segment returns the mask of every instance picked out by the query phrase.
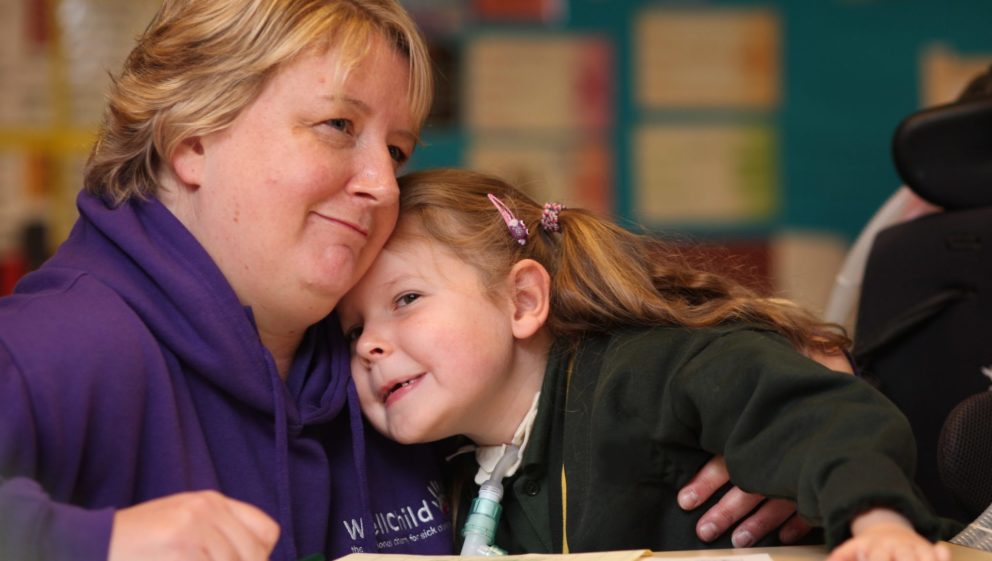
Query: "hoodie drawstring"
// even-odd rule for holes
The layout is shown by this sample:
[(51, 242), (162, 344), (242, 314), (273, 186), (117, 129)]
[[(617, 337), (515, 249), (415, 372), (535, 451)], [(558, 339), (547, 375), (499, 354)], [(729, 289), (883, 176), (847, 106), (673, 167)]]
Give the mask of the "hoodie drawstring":
[(357, 393), (353, 383), (349, 383), (347, 387), (347, 397), (350, 422), (352, 430), (352, 442), (354, 462), (357, 473), (357, 486), (362, 507), (362, 514), (363, 524), (370, 530), (365, 535), (365, 550), (369, 553), (378, 553), (378, 548), (375, 535), (372, 514), (372, 507), (369, 500), (368, 477), (366, 458), (365, 440), (363, 418)]
[(288, 459), (289, 455), (288, 436), (289, 429), (287, 419), (285, 389), (285, 385), (280, 377), (271, 356), (267, 356), (266, 360), (269, 368), (275, 417), (275, 453), (277, 484), (276, 497), (281, 537), (287, 551), (287, 559), (294, 559), (298, 557), (295, 541), (295, 534), (291, 509), (291, 494)]

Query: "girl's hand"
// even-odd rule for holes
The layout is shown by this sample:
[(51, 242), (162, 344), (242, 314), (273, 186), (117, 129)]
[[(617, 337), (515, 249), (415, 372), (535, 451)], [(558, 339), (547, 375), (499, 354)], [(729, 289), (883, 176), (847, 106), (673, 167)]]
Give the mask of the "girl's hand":
[(894, 511), (878, 508), (866, 512), (853, 519), (851, 526), (853, 537), (836, 548), (828, 557), (826, 561), (950, 561), (950, 551), (944, 543), (933, 544), (915, 532), (909, 521)]

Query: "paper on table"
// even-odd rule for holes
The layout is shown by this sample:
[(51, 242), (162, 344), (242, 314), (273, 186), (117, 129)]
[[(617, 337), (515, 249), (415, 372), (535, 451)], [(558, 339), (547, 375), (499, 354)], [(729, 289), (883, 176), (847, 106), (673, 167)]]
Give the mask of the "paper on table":
[[(571, 554), (533, 554), (502, 556), (497, 558), (503, 560), (538, 561), (584, 561), (634, 561), (651, 556), (651, 552), (647, 550), (630, 550), (628, 551), (617, 551)], [(393, 554), (356, 553), (343, 557), (338, 561), (423, 561), (427, 560), (436, 561), (467, 561), (472, 560), (479, 561), (483, 560), (492, 561), (494, 557), (428, 556)]]
[(663, 559), (663, 561), (772, 561), (771, 557), (768, 553), (739, 555), (710, 555), (701, 550), (700, 555), (672, 557), (654, 557), (657, 559)]
[[(626, 550), (616, 551), (569, 554), (533, 554), (502, 556), (498, 558), (503, 560), (536, 561), (637, 561), (643, 559), (652, 558), (652, 552), (645, 550)], [(422, 561), (426, 560), (437, 561), (480, 561), (485, 560), (492, 561), (492, 557), (431, 556), (391, 554), (372, 554), (358, 553), (343, 557), (338, 561)], [(653, 557), (667, 561), (772, 561), (771, 556), (765, 553), (759, 554), (731, 555), (708, 555), (702, 550), (699, 555), (672, 557)]]

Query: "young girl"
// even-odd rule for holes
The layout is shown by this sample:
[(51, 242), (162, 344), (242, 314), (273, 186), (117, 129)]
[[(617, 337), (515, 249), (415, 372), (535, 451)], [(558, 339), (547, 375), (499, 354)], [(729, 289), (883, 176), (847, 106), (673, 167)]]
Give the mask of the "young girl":
[(464, 434), (478, 446), (472, 468), (477, 484), (487, 480), (509, 444), (520, 452), (504, 481), (503, 515), (495, 543), (511, 552), (589, 551), (640, 548), (667, 550), (705, 547), (692, 536), (697, 516), (676, 507), (676, 492), (712, 454), (724, 454), (734, 482), (749, 491), (796, 500), (802, 516), (823, 527), (834, 560), (947, 561), (950, 551), (926, 540), (940, 538), (940, 523), (916, 497), (910, 478), (915, 447), (907, 423), (892, 405), (856, 377), (831, 372), (798, 352), (838, 354), (846, 340), (789, 303), (760, 297), (722, 277), (692, 270), (655, 240), (629, 232), (590, 213), (553, 204), (542, 206), (496, 178), (457, 169), (414, 173), (401, 179), (401, 216), (396, 231), (366, 276), (338, 307), (341, 323), (353, 346), (352, 371), (364, 413), (380, 432), (403, 443), (426, 442)]

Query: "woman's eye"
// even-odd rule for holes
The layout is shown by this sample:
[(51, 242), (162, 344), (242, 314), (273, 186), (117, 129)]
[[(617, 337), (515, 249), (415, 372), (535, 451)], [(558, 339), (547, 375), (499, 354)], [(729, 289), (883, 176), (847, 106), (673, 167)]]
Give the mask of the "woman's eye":
[(389, 152), (393, 160), (399, 164), (405, 163), (409, 158), (408, 154), (401, 149), (395, 146), (388, 146)]
[(410, 304), (416, 300), (421, 296), (415, 293), (407, 293), (402, 295), (397, 299), (396, 303), (397, 307), (403, 307)]
[(324, 122), (333, 128), (341, 131), (350, 133), (353, 127), (351, 122), (349, 119), (339, 118), (331, 119)]
[(354, 343), (361, 337), (363, 330), (363, 326), (358, 325), (353, 327), (346, 331), (345, 336), (346, 340), (350, 343)]

